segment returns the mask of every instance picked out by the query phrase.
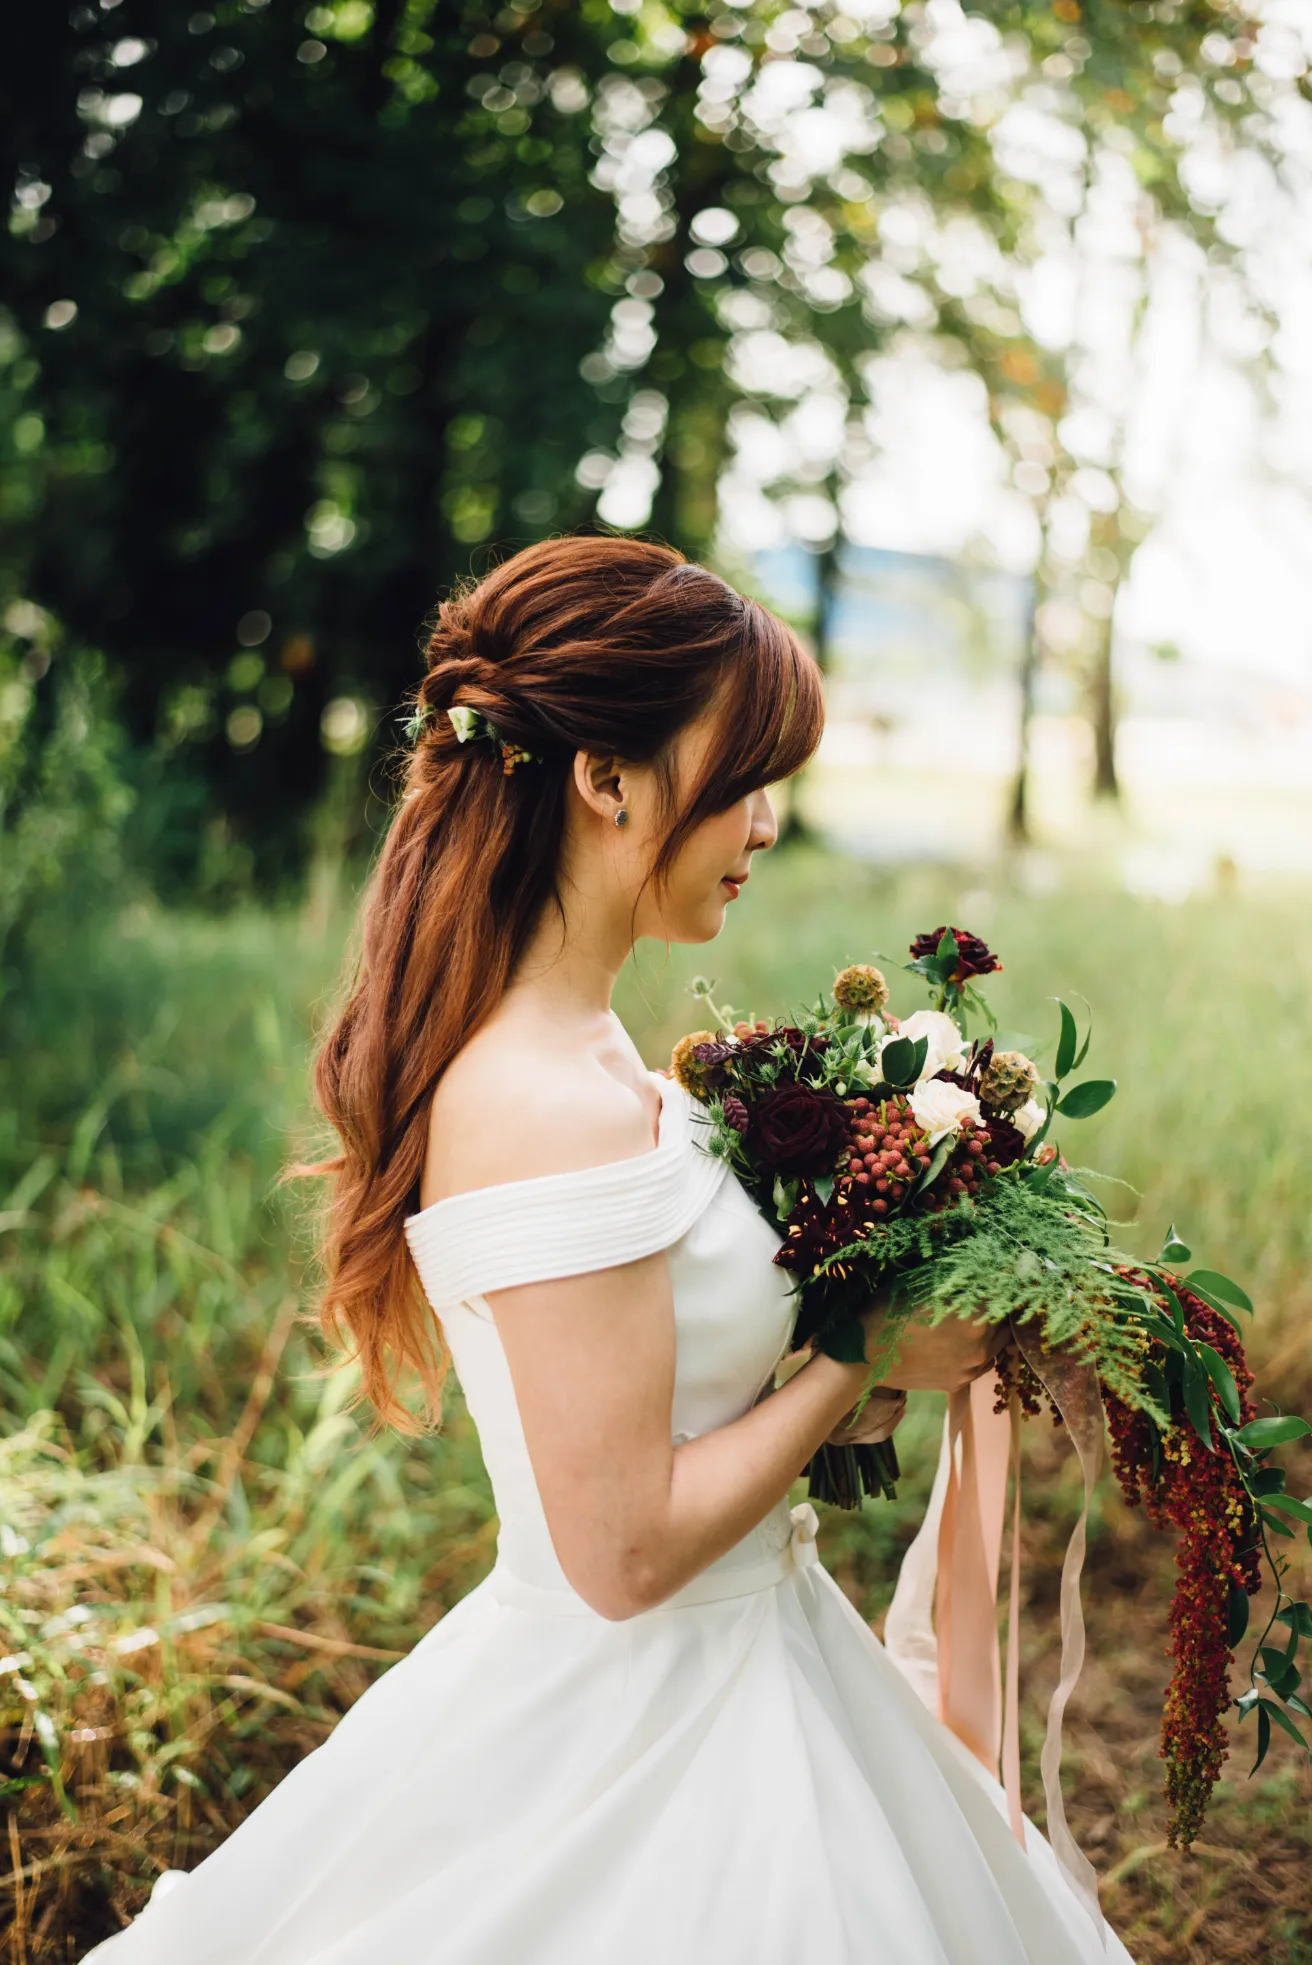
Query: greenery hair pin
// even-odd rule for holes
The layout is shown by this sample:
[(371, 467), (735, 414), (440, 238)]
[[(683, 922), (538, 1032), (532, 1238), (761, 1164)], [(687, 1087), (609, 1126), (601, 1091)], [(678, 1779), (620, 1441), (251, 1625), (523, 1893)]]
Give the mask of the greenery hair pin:
[(446, 715), (460, 743), (485, 739), (495, 743), (499, 741), (496, 731), (483, 714), (472, 706), (458, 705), (447, 710)]
[[(508, 775), (521, 764), (541, 761), (540, 757), (522, 746), (504, 740), (483, 713), (470, 705), (457, 705), (447, 709), (445, 713), (459, 742), (488, 741), (499, 751), (503, 774)], [(403, 726), (405, 736), (411, 744), (417, 743), (423, 735), (433, 711), (432, 706), (420, 699)]]
[(540, 757), (522, 746), (502, 739), (494, 725), (476, 708), (466, 705), (458, 705), (447, 709), (446, 714), (460, 743), (487, 740), (499, 751), (503, 774), (509, 775), (521, 764), (541, 761)]

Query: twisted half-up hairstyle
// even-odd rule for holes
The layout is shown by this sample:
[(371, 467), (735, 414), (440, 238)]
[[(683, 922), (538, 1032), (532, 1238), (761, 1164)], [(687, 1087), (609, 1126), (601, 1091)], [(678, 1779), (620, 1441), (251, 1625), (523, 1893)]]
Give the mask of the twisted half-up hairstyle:
[[(362, 903), (359, 950), (346, 1000), (316, 1059), (316, 1099), (341, 1141), (336, 1156), (299, 1170), (332, 1177), (321, 1217), (322, 1324), (330, 1340), (360, 1361), (362, 1393), (382, 1420), (409, 1432), (419, 1428), (400, 1392), (403, 1378), (417, 1376), (435, 1421), (447, 1362), (445, 1339), (421, 1292), (404, 1236), (404, 1217), (417, 1210), (431, 1095), (445, 1068), (495, 1007), (542, 912), (554, 903), (568, 783), (578, 751), (652, 765), (665, 794), (669, 826), (651, 873), (660, 882), (688, 834), (704, 819), (798, 768), (817, 743), (823, 718), (819, 675), (789, 629), (771, 614), (665, 546), (617, 536), (555, 538), (521, 552), (442, 604), (428, 642), (403, 792)], [(719, 733), (696, 784), (676, 812), (672, 746), (681, 729), (714, 707)], [(445, 711), (460, 704), (481, 712), (501, 740), (536, 759), (505, 772), (493, 744), (460, 740)]]

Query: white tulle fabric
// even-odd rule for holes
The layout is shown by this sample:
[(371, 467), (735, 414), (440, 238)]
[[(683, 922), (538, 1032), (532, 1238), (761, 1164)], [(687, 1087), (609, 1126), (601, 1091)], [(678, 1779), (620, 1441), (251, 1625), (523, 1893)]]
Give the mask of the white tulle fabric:
[(794, 1313), (785, 1275), (770, 1262), (778, 1242), (730, 1173), (700, 1150), (687, 1097), (663, 1078), (659, 1145), (631, 1161), (454, 1196), (408, 1219), (407, 1236), (429, 1298), (442, 1317), (496, 1493), (501, 1533), (494, 1571), (358, 1701), (336, 1728), (196, 1871), (158, 1891), (133, 1925), (89, 1954), (101, 1965), (644, 1965), (1083, 1965), (1129, 1957), (1111, 1932), (1096, 1933), (1034, 1829), (1026, 1853), (1008, 1830), (1001, 1790), (925, 1707), (816, 1558), (813, 1511), (780, 1505), (745, 1540), (662, 1606), (625, 1622), (604, 1621), (570, 1589), (552, 1548), (486, 1291), (620, 1264), (667, 1249), (678, 1330), (673, 1435), (687, 1438), (732, 1421), (752, 1405), (787, 1345)]

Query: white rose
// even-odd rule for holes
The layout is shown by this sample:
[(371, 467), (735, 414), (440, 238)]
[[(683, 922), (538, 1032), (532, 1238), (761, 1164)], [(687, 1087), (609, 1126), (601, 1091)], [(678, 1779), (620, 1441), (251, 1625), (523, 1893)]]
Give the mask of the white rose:
[(1027, 1143), (1040, 1130), (1047, 1116), (1045, 1110), (1035, 1099), (1032, 1098), (1010, 1115), (1011, 1122), (1020, 1132)]
[(944, 1080), (921, 1081), (911, 1093), (910, 1104), (914, 1118), (928, 1135), (931, 1147), (949, 1134), (960, 1131), (963, 1121), (969, 1119), (978, 1125), (981, 1117), (979, 1102), (973, 1094), (963, 1088)]
[(921, 1081), (931, 1079), (942, 1069), (961, 1071), (966, 1059), (966, 1042), (954, 1021), (947, 1013), (929, 1010), (919, 1010), (901, 1021), (897, 1036), (916, 1042), (923, 1038), (928, 1040), (926, 1058), (920, 1074)]

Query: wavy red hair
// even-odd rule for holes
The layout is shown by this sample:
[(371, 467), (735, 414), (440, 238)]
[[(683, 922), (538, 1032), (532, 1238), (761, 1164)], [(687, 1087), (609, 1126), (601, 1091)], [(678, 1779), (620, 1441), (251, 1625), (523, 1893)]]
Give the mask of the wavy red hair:
[[(318, 1315), (328, 1339), (360, 1363), (361, 1391), (381, 1420), (410, 1433), (437, 1419), (447, 1363), (446, 1341), (418, 1283), (404, 1235), (405, 1216), (417, 1209), (431, 1095), (445, 1068), (494, 1008), (543, 909), (560, 903), (556, 885), (567, 785), (577, 751), (655, 766), (667, 800), (669, 826), (652, 872), (659, 882), (692, 829), (752, 790), (790, 775), (813, 752), (824, 720), (819, 673), (790, 630), (767, 610), (664, 545), (623, 537), (577, 535), (530, 546), (441, 604), (426, 649), (428, 667), (416, 699), (423, 730), (407, 761), (403, 792), (361, 904), (359, 947), (343, 1003), (316, 1056), (313, 1088), (341, 1143), (334, 1157), (292, 1171), (331, 1179), (319, 1220), (323, 1286)], [(680, 810), (674, 810), (672, 750), (679, 731), (714, 706), (722, 734)], [(504, 774), (487, 743), (460, 743), (444, 711), (458, 704), (480, 709), (502, 738), (541, 759)], [(407, 1379), (418, 1379), (426, 1407), (421, 1422), (401, 1394)]]

